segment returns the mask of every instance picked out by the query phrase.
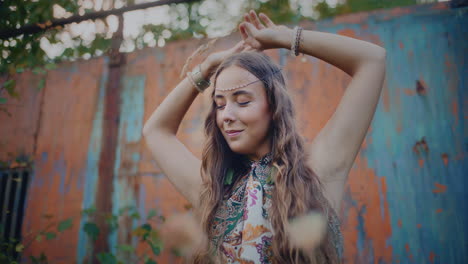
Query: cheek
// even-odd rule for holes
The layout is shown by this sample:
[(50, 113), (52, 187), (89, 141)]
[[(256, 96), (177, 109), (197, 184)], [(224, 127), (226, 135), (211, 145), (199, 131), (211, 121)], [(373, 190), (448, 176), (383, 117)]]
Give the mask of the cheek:
[(219, 115), (217, 113), (216, 118), (216, 123), (218, 128), (221, 129), (222, 129), (222, 125), (221, 127), (222, 123), (222, 121)]
[(265, 133), (265, 130), (268, 130), (269, 123), (270, 117), (268, 112), (267, 109), (263, 108), (264, 107), (260, 107), (256, 109), (251, 109), (245, 112), (243, 115), (242, 121), (250, 127), (257, 133)]

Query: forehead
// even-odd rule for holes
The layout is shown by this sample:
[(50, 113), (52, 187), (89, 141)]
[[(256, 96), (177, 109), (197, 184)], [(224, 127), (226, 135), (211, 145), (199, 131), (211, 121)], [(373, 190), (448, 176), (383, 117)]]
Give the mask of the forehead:
[[(239, 90), (244, 90), (249, 92), (255, 95), (260, 95), (264, 93), (264, 87), (262, 82), (258, 81), (257, 77), (248, 71), (240, 67), (236, 66), (230, 66), (222, 71), (218, 76), (216, 80), (215, 95), (227, 96), (234, 93)], [(241, 88), (228, 91), (221, 91), (221, 90), (235, 87), (235, 86), (247, 84), (252, 82), (257, 81)]]

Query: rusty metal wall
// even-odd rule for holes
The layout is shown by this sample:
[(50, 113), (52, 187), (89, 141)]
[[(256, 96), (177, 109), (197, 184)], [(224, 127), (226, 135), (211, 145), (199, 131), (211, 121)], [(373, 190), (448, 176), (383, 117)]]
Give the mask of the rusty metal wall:
[[(465, 202), (468, 170), (466, 159), (468, 133), (464, 122), (467, 116), (468, 44), (468, 7), (451, 8), (448, 2), (349, 15), (313, 23), (303, 22), (304, 28), (341, 34), (373, 42), (387, 48), (387, 75), (379, 105), (360, 153), (350, 174), (341, 212), (345, 239), (345, 263), (467, 263), (468, 209)], [(38, 77), (29, 72), (19, 75), (17, 85), (22, 96), (20, 101), (11, 100), (7, 107), (13, 116), (0, 115), (1, 160), (11, 160), (15, 156), (24, 155), (34, 157), (34, 169), (26, 204), (23, 234), (39, 229), (49, 223), (42, 214), (53, 214), (56, 221), (74, 216), (74, 226), (55, 240), (33, 244), (25, 253), (37, 255), (44, 250), (52, 263), (83, 263), (91, 253), (90, 247), (106, 248), (89, 242), (81, 228), (86, 219), (80, 216), (80, 210), (97, 203), (115, 213), (125, 205), (136, 205), (143, 219), (153, 207), (164, 215), (184, 210), (187, 203), (158, 169), (145, 146), (141, 136), (142, 126), (157, 106), (179, 81), (178, 75), (186, 59), (202, 42), (188, 40), (169, 44), (162, 48), (147, 49), (128, 54), (118, 71), (112, 70), (112, 61), (108, 57), (63, 64), (57, 69), (48, 71), (45, 88), (37, 92)], [(337, 68), (309, 56), (304, 59), (289, 57), (286, 50), (267, 51), (277, 63), (285, 65), (286, 78), (298, 112), (298, 126), (307, 140), (311, 140), (334, 112), (350, 78)], [(193, 153), (200, 158), (203, 141), (202, 125), (209, 106), (209, 92), (197, 98), (184, 119), (178, 136)], [(111, 246), (124, 242), (137, 243), (124, 236), (124, 231), (144, 222), (123, 218), (119, 231), (111, 235), (101, 235), (100, 240)], [(240, 36), (231, 36), (219, 41), (219, 49), (229, 48)], [(179, 261), (168, 253), (158, 258), (158, 263), (173, 263)]]

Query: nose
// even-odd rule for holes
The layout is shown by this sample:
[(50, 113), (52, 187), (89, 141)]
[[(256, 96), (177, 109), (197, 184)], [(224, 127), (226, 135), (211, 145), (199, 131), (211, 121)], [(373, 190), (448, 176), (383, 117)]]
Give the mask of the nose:
[(231, 104), (226, 104), (221, 114), (222, 116), (223, 123), (231, 123), (235, 121), (236, 119), (235, 111), (232, 106), (229, 105)]

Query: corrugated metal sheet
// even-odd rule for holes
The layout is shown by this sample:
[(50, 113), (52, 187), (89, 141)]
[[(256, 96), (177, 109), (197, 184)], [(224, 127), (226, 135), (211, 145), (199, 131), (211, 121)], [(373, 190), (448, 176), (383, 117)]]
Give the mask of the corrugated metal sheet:
[[(337, 33), (377, 43), (387, 49), (387, 75), (381, 99), (361, 151), (350, 174), (342, 212), (343, 230), (345, 237), (345, 263), (464, 263), (468, 261), (467, 240), (468, 209), (465, 202), (468, 170), (466, 159), (467, 147), (466, 110), (468, 69), (468, 7), (452, 9), (445, 3), (440, 3), (350, 15), (313, 23), (303, 23), (304, 28)], [(182, 41), (159, 48), (142, 50), (128, 55), (120, 74), (114, 75), (107, 58), (63, 64), (48, 73), (45, 88), (39, 92), (32, 88), (37, 84), (37, 77), (30, 73), (21, 74), (17, 82), (23, 99), (8, 106), (13, 118), (0, 115), (2, 139), (1, 160), (7, 160), (20, 154), (34, 157), (35, 167), (27, 198), (23, 231), (39, 230), (48, 223), (43, 214), (53, 214), (56, 221), (74, 216), (74, 227), (51, 242), (34, 244), (26, 253), (38, 255), (43, 249), (53, 263), (82, 263), (92, 252), (87, 247), (92, 244), (81, 230), (86, 218), (79, 215), (80, 210), (100, 202), (115, 213), (125, 205), (136, 205), (143, 219), (153, 207), (164, 215), (183, 210), (186, 202), (158, 169), (141, 139), (142, 125), (168, 93), (179, 81), (178, 75), (186, 59), (201, 42)], [(296, 104), (300, 129), (307, 140), (311, 140), (333, 113), (350, 79), (339, 69), (312, 57), (292, 59), (284, 50), (267, 51), (279, 63), (284, 64), (290, 90)], [(196, 99), (180, 128), (179, 137), (196, 156), (201, 156), (204, 118), (208, 110), (209, 93)], [(101, 246), (113, 248), (116, 244), (132, 242), (125, 232), (142, 223), (129, 219), (121, 219), (120, 231), (103, 239)], [(233, 35), (220, 42), (220, 48), (229, 48), (240, 37)], [(157, 260), (162, 263), (175, 263), (175, 258), (167, 254)], [(117, 82), (119, 89), (112, 94), (110, 82)]]

